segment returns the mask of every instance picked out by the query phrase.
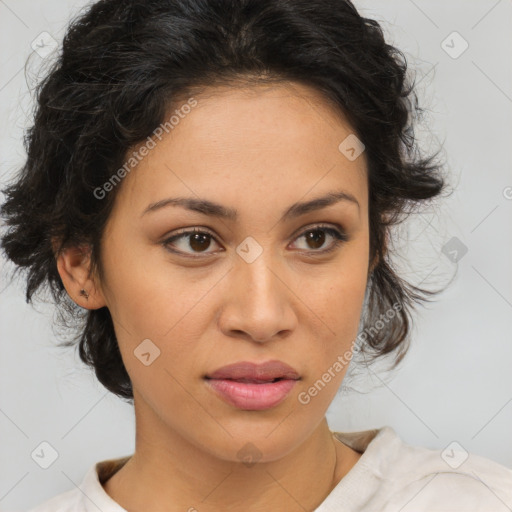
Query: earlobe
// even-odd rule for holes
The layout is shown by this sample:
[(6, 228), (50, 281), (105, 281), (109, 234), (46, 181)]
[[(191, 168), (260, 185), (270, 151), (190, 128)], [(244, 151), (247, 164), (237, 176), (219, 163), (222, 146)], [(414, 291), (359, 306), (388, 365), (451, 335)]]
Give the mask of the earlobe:
[(90, 250), (89, 246), (82, 246), (78, 247), (70, 247), (62, 249), (56, 256), (56, 262), (58, 271), (64, 286), (71, 299), (79, 306), (88, 309), (97, 309), (106, 306), (104, 296), (99, 285), (91, 274), (90, 269)]

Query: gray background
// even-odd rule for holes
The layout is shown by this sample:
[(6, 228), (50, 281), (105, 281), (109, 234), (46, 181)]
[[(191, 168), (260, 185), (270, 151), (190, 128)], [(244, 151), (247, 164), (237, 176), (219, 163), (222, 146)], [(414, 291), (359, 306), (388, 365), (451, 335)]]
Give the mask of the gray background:
[[(333, 430), (361, 430), (390, 424), (407, 443), (443, 450), (454, 440), (471, 453), (488, 457), (512, 469), (512, 373), (509, 366), (512, 359), (512, 174), (511, 170), (512, 112), (512, 2), (508, 0), (435, 0), (355, 1), (362, 15), (380, 20), (390, 41), (405, 52), (412, 67), (417, 68), (421, 103), (429, 109), (424, 128), (418, 132), (426, 150), (441, 141), (456, 193), (439, 206), (416, 216), (396, 234), (397, 265), (412, 283), (438, 287), (454, 277), (453, 283), (435, 302), (417, 311), (412, 347), (403, 365), (390, 376), (378, 373), (376, 368), (351, 380), (352, 391), (343, 387), (327, 413)], [(0, 296), (0, 510), (22, 510), (79, 484), (88, 468), (97, 461), (132, 453), (134, 446), (133, 409), (102, 388), (73, 351), (54, 347), (52, 307), (44, 304), (26, 305), (21, 285), (7, 286), (6, 276), (11, 267), (2, 261)], [(0, 139), (2, 188), (23, 161), (22, 131), (30, 122), (32, 102), (29, 90), (51, 60), (32, 52), (31, 42), (44, 30), (60, 42), (67, 22), (86, 2), (66, 0), (0, 0)], [(58, 459), (45, 471), (32, 460), (31, 453), (45, 440), (58, 451)], [(468, 251), (456, 261), (442, 252), (455, 243)], [(465, 52), (453, 59), (462, 48), (462, 41), (452, 34), (456, 30), (470, 45)], [(441, 46), (444, 39), (451, 47), (452, 57)], [(25, 77), (25, 60), (33, 54)]]

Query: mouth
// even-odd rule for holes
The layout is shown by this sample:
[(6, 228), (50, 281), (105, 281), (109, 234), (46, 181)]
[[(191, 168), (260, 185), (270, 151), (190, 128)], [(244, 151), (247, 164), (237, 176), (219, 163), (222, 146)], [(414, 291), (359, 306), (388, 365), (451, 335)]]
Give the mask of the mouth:
[(230, 405), (242, 410), (250, 410), (259, 411), (272, 408), (284, 401), (297, 382), (295, 379), (277, 379), (270, 381), (253, 381), (245, 379), (205, 379), (208, 386), (217, 396)]
[(251, 384), (264, 384), (271, 383), (283, 380), (287, 380), (286, 379), (285, 377), (280, 377), (269, 380), (257, 379), (240, 378), (236, 379), (229, 378), (221, 379), (215, 379), (211, 377), (206, 376), (205, 379), (210, 380), (225, 380), (242, 383)]
[(223, 367), (208, 375), (203, 376), (209, 389), (225, 402), (241, 410), (265, 410), (275, 407), (286, 399), (300, 377), (297, 371), (290, 366), (280, 361), (271, 361), (261, 364), (246, 362), (237, 363)]
[(212, 379), (218, 379), (241, 380), (253, 381), (257, 383), (262, 381), (269, 382), (279, 379), (285, 379), (296, 380), (300, 378), (299, 373), (291, 366), (281, 361), (276, 360), (272, 360), (262, 363), (256, 363), (245, 361), (234, 363), (220, 368), (209, 374), (205, 375), (205, 378)]

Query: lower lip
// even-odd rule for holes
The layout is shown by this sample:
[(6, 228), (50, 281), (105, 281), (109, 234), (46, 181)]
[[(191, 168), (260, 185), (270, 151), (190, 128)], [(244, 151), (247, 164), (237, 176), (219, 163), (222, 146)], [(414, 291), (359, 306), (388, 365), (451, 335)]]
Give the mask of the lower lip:
[(276, 406), (283, 401), (295, 385), (296, 380), (287, 379), (259, 384), (255, 383), (245, 383), (224, 379), (206, 379), (209, 386), (223, 398), (228, 403), (240, 409), (247, 410), (265, 410)]

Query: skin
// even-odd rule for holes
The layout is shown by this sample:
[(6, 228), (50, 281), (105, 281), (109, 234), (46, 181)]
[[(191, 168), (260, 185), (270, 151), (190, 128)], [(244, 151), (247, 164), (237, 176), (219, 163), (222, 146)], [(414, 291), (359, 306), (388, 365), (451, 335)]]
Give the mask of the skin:
[[(272, 86), (216, 87), (194, 98), (199, 102), (122, 181), (102, 242), (104, 279), (89, 274), (89, 254), (83, 248), (67, 249), (57, 256), (58, 269), (69, 295), (82, 307), (93, 309), (107, 306), (111, 312), (122, 357), (133, 384), (136, 425), (136, 451), (129, 461), (103, 485), (108, 495), (129, 511), (153, 510), (215, 512), (231, 510), (301, 512), (315, 509), (354, 465), (361, 455), (333, 438), (324, 416), (346, 373), (346, 364), (307, 405), (299, 402), (298, 395), (312, 386), (353, 343), (358, 331), (369, 270), (368, 190), (365, 153), (352, 162), (339, 151), (338, 146), (354, 130), (314, 89), (290, 82)], [(264, 411), (244, 411), (226, 403), (209, 389), (202, 376), (237, 360), (259, 362), (273, 359), (284, 361), (296, 369), (302, 378), (280, 405)], [(149, 203), (180, 196), (205, 198), (237, 210), (240, 218), (234, 222), (171, 206), (141, 215)], [(280, 223), (282, 211), (297, 201), (307, 201), (338, 189), (351, 193), (360, 206), (346, 200)], [(193, 257), (170, 253), (163, 241), (183, 228), (196, 227), (211, 232), (210, 245), (199, 246), (186, 236), (170, 246)], [(334, 244), (335, 239), (323, 230), (324, 242), (311, 243), (303, 234), (320, 223), (336, 229), (338, 223), (350, 238), (322, 256), (320, 252)], [(133, 354), (138, 345), (148, 337), (162, 351), (148, 367)], [(235, 249), (250, 235), (264, 251), (250, 264), (240, 257)], [(255, 465), (245, 465), (237, 454), (248, 442), (257, 447), (261, 457)], [(78, 294), (83, 287), (89, 294), (88, 300)]]

